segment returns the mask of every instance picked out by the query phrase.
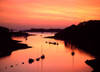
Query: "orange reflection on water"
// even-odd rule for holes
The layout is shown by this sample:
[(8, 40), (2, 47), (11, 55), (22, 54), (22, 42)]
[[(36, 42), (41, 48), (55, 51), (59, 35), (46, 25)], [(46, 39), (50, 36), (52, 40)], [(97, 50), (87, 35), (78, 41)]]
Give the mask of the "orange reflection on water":
[[(12, 68), (14, 69), (9, 68), (9, 69), (10, 70), (6, 70), (2, 69), (2, 72), (8, 72), (12, 70), (14, 71), (12, 72), (91, 72), (93, 69), (84, 63), (87, 59), (91, 59), (95, 58), (86, 53), (77, 49), (77, 48), (74, 49), (75, 55), (73, 56), (72, 57), (71, 52), (74, 50), (70, 48), (70, 43), (68, 47), (65, 46), (63, 41), (52, 39), (44, 38), (45, 36), (49, 36), (54, 34), (48, 33), (35, 33), (38, 35), (34, 36), (29, 36), (26, 41), (23, 37), (14, 37), (11, 39), (17, 40), (21, 40), (23, 44), (24, 43), (29, 44), (27, 45), (32, 46), (32, 48), (19, 50), (12, 52), (12, 53), (9, 57), (1, 58), (0, 59), (0, 67), (3, 68), (3, 67), (7, 66), (9, 67), (9, 65), (13, 64), (13, 65), (17, 64), (19, 65)], [(35, 59), (41, 56), (43, 54), (45, 55), (45, 59), (38, 61), (35, 60), (32, 64), (30, 64), (28, 63), (28, 59), (31, 58)], [(46, 43), (47, 42), (56, 42), (60, 44), (58, 45), (57, 45)], [(25, 64), (23, 65), (20, 63), (24, 62)], [(6, 61), (8, 62), (5, 62)], [(2, 67), (1, 66), (2, 64)]]

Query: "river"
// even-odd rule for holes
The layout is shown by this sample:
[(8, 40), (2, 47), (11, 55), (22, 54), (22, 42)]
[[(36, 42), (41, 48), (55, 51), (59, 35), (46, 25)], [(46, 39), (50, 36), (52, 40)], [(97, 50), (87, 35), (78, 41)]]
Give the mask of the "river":
[[(67, 45), (69, 46), (65, 46), (65, 45), (64, 41), (47, 38), (43, 38), (47, 36), (52, 36), (55, 34), (53, 33), (29, 33), (32, 34), (36, 34), (36, 36), (31, 36), (27, 37), (27, 39), (23, 37), (12, 37), (13, 40), (23, 41), (20, 43), (24, 43), (29, 45), (27, 46), (32, 46), (32, 48), (24, 49), (17, 50), (12, 52), (10, 56), (8, 56), (0, 58), (0, 72), (91, 72), (93, 69), (85, 63), (86, 60), (90, 60), (95, 58), (94, 57), (87, 53), (74, 47), (69, 44)], [(36, 61), (36, 58), (42, 57), (41, 56), (43, 53), (45, 56), (45, 58), (43, 59), (38, 60), (40, 61)], [(29, 58), (35, 59), (33, 60), (35, 61), (31, 64), (28, 63)], [(49, 42), (55, 42), (59, 44), (57, 45), (53, 44), (49, 44)], [(74, 52), (75, 54), (73, 55), (70, 53)], [(24, 64), (21, 63), (24, 62)], [(12, 65), (13, 67), (10, 66)]]

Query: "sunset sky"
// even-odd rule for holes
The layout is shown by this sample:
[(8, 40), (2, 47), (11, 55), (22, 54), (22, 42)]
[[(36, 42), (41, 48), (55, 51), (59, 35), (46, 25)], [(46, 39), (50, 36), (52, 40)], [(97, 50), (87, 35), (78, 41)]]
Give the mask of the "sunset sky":
[(0, 0), (0, 26), (2, 26), (15, 29), (21, 29), (38, 28), (64, 28), (72, 24), (78, 24), (80, 22), (90, 20), (100, 20), (100, 0)]

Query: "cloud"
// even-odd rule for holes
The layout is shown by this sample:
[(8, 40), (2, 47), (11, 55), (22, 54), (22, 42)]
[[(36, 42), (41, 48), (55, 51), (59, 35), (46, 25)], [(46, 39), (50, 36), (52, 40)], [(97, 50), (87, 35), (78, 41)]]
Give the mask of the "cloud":
[(67, 23), (67, 25), (72, 23), (76, 23), (75, 24), (81, 21), (92, 19), (100, 19), (100, 13), (99, 15), (100, 11), (100, 0), (87, 0), (89, 1), (85, 0), (0, 0), (0, 22), (6, 22), (11, 23), (16, 25), (16, 23), (20, 24), (24, 24), (26, 23), (36, 25), (34, 24), (40, 25), (49, 23), (48, 24), (52, 23), (50, 24), (55, 24), (55, 27), (58, 23), (59, 27), (61, 22), (63, 26), (64, 25)]

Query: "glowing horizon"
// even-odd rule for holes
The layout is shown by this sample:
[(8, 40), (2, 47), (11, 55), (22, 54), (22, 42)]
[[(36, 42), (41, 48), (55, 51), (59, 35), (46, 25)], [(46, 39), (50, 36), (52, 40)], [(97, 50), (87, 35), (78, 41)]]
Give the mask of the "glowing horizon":
[(99, 20), (100, 18), (100, 3), (99, 5), (100, 1), (98, 0), (87, 0), (89, 1), (85, 0), (84, 1), (82, 0), (76, 0), (78, 1), (72, 0), (52, 0), (54, 1), (48, 0), (1, 0), (0, 3), (0, 26), (5, 26), (11, 28), (17, 28), (15, 29), (20, 28), (21, 30), (21, 28), (25, 29), (24, 28), (36, 27), (49, 28), (65, 28), (65, 27), (70, 25), (73, 24), (78, 24), (80, 22), (90, 20)]

